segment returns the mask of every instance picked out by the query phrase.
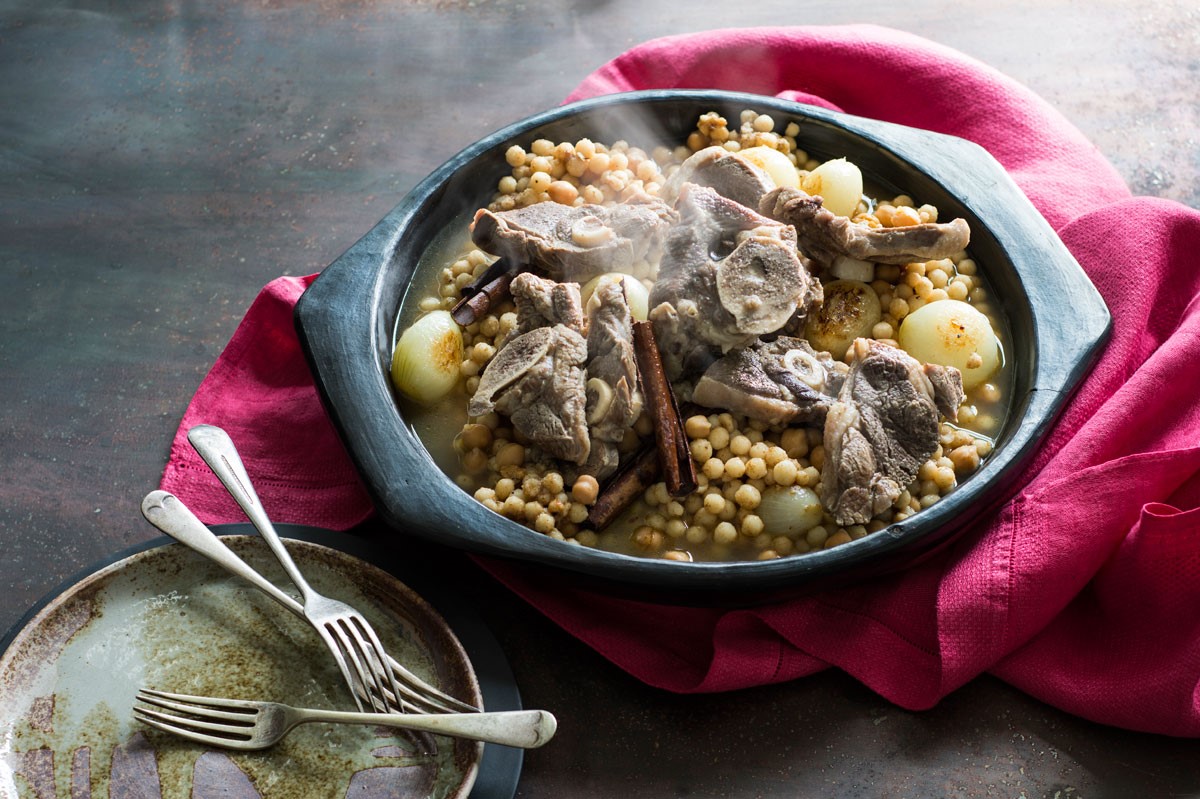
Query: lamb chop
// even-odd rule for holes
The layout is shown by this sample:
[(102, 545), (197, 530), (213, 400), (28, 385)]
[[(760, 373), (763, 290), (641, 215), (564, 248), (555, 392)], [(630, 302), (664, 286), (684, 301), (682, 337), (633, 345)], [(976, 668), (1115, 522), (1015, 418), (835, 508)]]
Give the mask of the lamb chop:
[(820, 286), (796, 251), (793, 230), (720, 195), (715, 189), (684, 183), (676, 206), (682, 218), (668, 233), (657, 280), (650, 294), (651, 317), (668, 376), (673, 381), (701, 373), (720, 355), (734, 348), (749, 346), (756, 338), (779, 330), (798, 313), (803, 314), (821, 295)]
[(757, 207), (765, 215), (795, 228), (799, 249), (823, 268), (829, 268), (837, 257), (844, 256), (864, 261), (901, 265), (913, 262), (946, 258), (965, 248), (970, 240), (969, 226), (964, 219), (955, 219), (949, 223), (926, 223), (901, 227), (873, 229), (836, 215), (824, 207), (822, 199), (794, 188), (779, 188), (766, 193)]
[(705, 407), (727, 409), (770, 424), (793, 423), (822, 424), (844, 381), (849, 368), (846, 364), (835, 360), (826, 352), (816, 352), (805, 340), (787, 336), (781, 336), (770, 342), (759, 341), (748, 347), (733, 350), (712, 364), (696, 384), (692, 394), (692, 401)]
[(658, 252), (669, 227), (678, 217), (669, 205), (646, 196), (635, 201), (609, 207), (596, 205), (571, 206), (553, 202), (544, 202), (508, 211), (496, 212), (480, 209), (474, 219), (472, 238), (475, 244), (514, 263), (523, 264), (557, 281), (584, 282), (600, 274), (614, 271), (632, 273), (636, 265)]
[(921, 364), (902, 350), (878, 341), (858, 338), (851, 347), (853, 360), (843, 386), (827, 414), (824, 429), (825, 459), (822, 470), (822, 502), (840, 525), (864, 524), (891, 506), (938, 446), (939, 407), (957, 408), (963, 398), (960, 374), (953, 368)]

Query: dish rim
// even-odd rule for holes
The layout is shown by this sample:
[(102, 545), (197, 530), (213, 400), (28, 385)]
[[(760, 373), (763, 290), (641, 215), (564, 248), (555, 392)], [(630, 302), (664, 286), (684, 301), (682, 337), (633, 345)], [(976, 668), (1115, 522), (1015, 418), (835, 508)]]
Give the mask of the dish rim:
[[(654, 90), (605, 95), (560, 106), (519, 120), (470, 144), (422, 179), (374, 228), (323, 271), (301, 297), (295, 309), (296, 326), (319, 393), (380, 514), (391, 526), (481, 554), (535, 564), (629, 587), (702, 595), (714, 592), (770, 591), (830, 577), (853, 567), (874, 564), (871, 574), (901, 550), (926, 551), (940, 544), (1012, 494), (1021, 473), (1097, 357), (1111, 330), (1111, 317), (1102, 298), (1063, 243), (1003, 169), (981, 146), (961, 138), (760, 95), (712, 90)], [(514, 140), (528, 139), (535, 130), (624, 106), (672, 104), (755, 107), (850, 137), (882, 159), (907, 168), (951, 197), (972, 217), (973, 251), (980, 233), (995, 241), (1010, 262), (1024, 300), (1015, 311), (1027, 313), (1034, 364), (1002, 430), (1003, 443), (978, 471), (943, 501), (881, 531), (836, 548), (768, 561), (682, 562), (634, 556), (562, 544), (484, 508), (436, 467), (400, 413), (379, 354), (390, 351), (393, 319), (379, 318), (388, 273), (404, 233), (444, 198), (463, 168)], [(1071, 291), (1073, 324), (1054, 319), (1046, 302)], [(450, 515), (437, 506), (447, 489), (461, 497)], [(396, 474), (397, 462), (413, 468), (419, 475)], [(405, 500), (399, 491), (412, 491), (416, 496)]]

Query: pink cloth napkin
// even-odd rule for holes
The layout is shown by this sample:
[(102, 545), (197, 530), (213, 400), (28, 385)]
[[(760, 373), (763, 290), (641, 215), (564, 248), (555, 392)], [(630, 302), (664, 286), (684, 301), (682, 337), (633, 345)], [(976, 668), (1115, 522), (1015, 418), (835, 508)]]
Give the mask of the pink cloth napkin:
[[(926, 563), (868, 584), (752, 609), (702, 609), (666, 606), (541, 585), (503, 564), (485, 563), (494, 575), (565, 629), (644, 682), (675, 692), (720, 691), (786, 681), (830, 667), (841, 668), (901, 707), (922, 710), (984, 671), (1070, 713), (1120, 727), (1183, 736), (1200, 736), (1200, 406), (1200, 212), (1172, 202), (1132, 197), (1112, 167), (1060, 114), (1019, 84), (977, 61), (914, 36), (872, 26), (729, 30), (655, 40), (634, 48), (587, 77), (570, 99), (617, 91), (651, 88), (721, 88), (778, 96), (968, 138), (985, 147), (1000, 161), (1060, 235), (1102, 293), (1114, 316), (1113, 339), (1023, 479), (1024, 489), (993, 516)], [(283, 278), (267, 286), (185, 413), (163, 481), (211, 523), (242, 518), (185, 443), (184, 430), (199, 421), (224, 425), (239, 443), (269, 511), (280, 520), (344, 529), (370, 516), (370, 504), (321, 406), (291, 328), (291, 306), (311, 279)]]

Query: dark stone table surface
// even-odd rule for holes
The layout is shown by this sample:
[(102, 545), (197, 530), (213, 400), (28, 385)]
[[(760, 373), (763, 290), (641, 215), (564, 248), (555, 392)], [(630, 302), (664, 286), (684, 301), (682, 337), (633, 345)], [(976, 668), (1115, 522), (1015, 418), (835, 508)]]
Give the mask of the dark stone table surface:
[[(0, 5), (0, 577), (0, 631), (47, 592), (90, 564), (155, 534), (137, 513), (141, 497), (156, 487), (181, 413), (256, 293), (271, 277), (317, 272), (356, 240), (429, 170), (481, 134), (561, 100), (588, 72), (638, 41), (661, 35), (727, 26), (875, 22), (920, 34), (973, 55), (1031, 87), (1078, 125), (1137, 191), (1200, 207), (1200, 12), (1194, 2), (993, 0), (985, 5), (960, 2), (636, 0), (396, 0), (388, 2), (4, 0)], [(1064, 714), (985, 676), (923, 713), (897, 709), (843, 674), (829, 672), (790, 684), (715, 696), (675, 696), (642, 686), (466, 565), (454, 552), (432, 556), (462, 580), (507, 652), (527, 704), (555, 710), (562, 722), (554, 745), (528, 754), (518, 794), (523, 797), (626, 796), (1147, 797), (1200, 796), (1200, 746), (1195, 742), (1107, 728)]]

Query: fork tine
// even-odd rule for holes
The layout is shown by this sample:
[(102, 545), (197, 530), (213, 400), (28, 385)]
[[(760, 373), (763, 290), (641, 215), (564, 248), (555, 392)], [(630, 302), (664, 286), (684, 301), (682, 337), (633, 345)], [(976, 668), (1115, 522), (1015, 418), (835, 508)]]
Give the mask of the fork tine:
[[(386, 662), (386, 653), (383, 645), (375, 631), (365, 620), (355, 616), (348, 620), (352, 626), (358, 626), (360, 634), (365, 635), (370, 644), (369, 653), (372, 659), (372, 667), (380, 694), (386, 706), (389, 687), (399, 709), (403, 711), (402, 693), (394, 670), (389, 667)], [(383, 683), (386, 677), (386, 685)]]
[(158, 721), (176, 728), (197, 731), (207, 731), (222, 734), (231, 740), (249, 740), (254, 726), (223, 724), (164, 713), (149, 708), (135, 707), (135, 713)]
[(343, 619), (339, 618), (327, 622), (324, 626), (330, 630), (339, 643), (340, 648), (348, 655), (354, 666), (359, 678), (356, 687), (362, 688), (363, 696), (370, 704), (372, 712), (388, 712), (386, 700), (381, 691), (372, 690), (377, 684), (377, 673), (371, 666), (368, 655), (364, 652), (360, 642), (343, 627)]
[(201, 743), (219, 747), (243, 750), (255, 750), (267, 747), (253, 743), (250, 739), (234, 739), (206, 734), (193, 730), (176, 726), (173, 722), (163, 722), (148, 715), (148, 711), (138, 708), (134, 708), (133, 715), (140, 722), (158, 730)]
[[(384, 649), (368, 624), (358, 616), (351, 615), (337, 620), (338, 625), (346, 631), (347, 635), (361, 661), (365, 666), (370, 679), (368, 686), (373, 689), (370, 695), (371, 703), (377, 712), (390, 712), (387, 689), (385, 682), (385, 668), (380, 654)], [(364, 628), (371, 634), (364, 634)]]
[(441, 691), (425, 682), (408, 670), (402, 664), (389, 657), (389, 673), (397, 681), (403, 696), (424, 712), (446, 713), (467, 712), (478, 712), (479, 708), (461, 701)]
[(220, 719), (240, 722), (248, 727), (253, 726), (255, 718), (255, 712), (232, 712), (216, 709), (225, 706), (219, 704), (205, 705), (197, 703), (188, 704), (170, 699), (164, 699), (159, 696), (149, 695), (139, 692), (137, 699), (146, 704), (161, 708), (208, 718)]
[[(442, 702), (427, 694), (418, 692), (402, 679), (404, 675), (400, 675), (398, 686), (400, 690), (399, 699), (395, 701), (409, 711), (425, 713), (441, 713), (478, 712), (478, 708), (462, 703), (460, 707), (454, 707)], [(394, 669), (389, 669), (393, 677), (397, 676)]]
[(327, 649), (334, 658), (341, 672), (344, 681), (351, 689), (351, 693), (357, 708), (361, 713), (365, 710), (361, 701), (358, 689), (366, 682), (358, 663), (354, 662), (354, 670), (352, 671), (345, 655), (346, 648), (338, 637), (331, 634), (326, 625), (313, 625), (326, 644)]
[(214, 697), (173, 693), (147, 688), (141, 688), (138, 692), (138, 698), (145, 696), (173, 700), (187, 703), (193, 706), (236, 709), (242, 710), (245, 714), (252, 715), (258, 711), (257, 706), (251, 701)]

